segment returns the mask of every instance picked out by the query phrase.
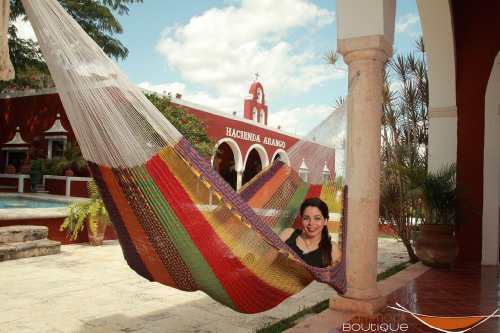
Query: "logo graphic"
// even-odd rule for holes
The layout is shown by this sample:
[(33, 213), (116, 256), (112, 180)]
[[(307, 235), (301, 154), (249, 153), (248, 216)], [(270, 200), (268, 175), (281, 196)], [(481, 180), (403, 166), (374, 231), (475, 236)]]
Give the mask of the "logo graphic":
[(479, 316), (450, 317), (424, 315), (417, 313), (412, 312), (408, 310), (396, 302), (397, 307), (388, 306), (388, 307), (398, 311), (404, 312), (410, 314), (415, 318), (427, 326), (442, 332), (449, 333), (461, 333), (466, 332), (493, 317), (499, 318), (500, 316), (496, 314), (500, 309), (495, 310), (491, 315)]

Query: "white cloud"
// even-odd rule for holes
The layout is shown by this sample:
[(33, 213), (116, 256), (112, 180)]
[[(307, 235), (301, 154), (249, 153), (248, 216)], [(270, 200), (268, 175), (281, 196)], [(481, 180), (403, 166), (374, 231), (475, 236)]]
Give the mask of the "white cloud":
[(274, 127), (281, 126), (281, 129), (288, 132), (303, 136), (307, 134), (316, 126), (330, 115), (333, 110), (332, 106), (324, 105), (307, 105), (309, 106), (289, 109), (282, 109), (276, 112), (269, 114), (268, 121), (268, 126)]
[(30, 22), (28, 21), (23, 21), (23, 17), (18, 17), (13, 23), (14, 25), (17, 29), (17, 35), (19, 38), (26, 39), (31, 39), (35, 41), (37, 41), (37, 39), (34, 32)]
[(185, 84), (177, 82), (171, 83), (156, 84), (156, 85), (149, 82), (142, 82), (137, 85), (137, 86), (148, 90), (160, 93), (170, 93), (174, 96), (178, 93), (183, 94), (186, 89), (186, 88)]
[[(339, 76), (338, 72), (325, 70), (325, 66), (319, 65), (322, 55), (316, 50), (301, 43), (310, 34), (314, 34), (314, 29), (333, 23), (334, 14), (305, 0), (284, 0), (280, 1), (258, 0), (244, 0), (239, 4), (232, 0), (227, 7), (210, 9), (199, 16), (192, 17), (185, 26), (170, 26), (165, 29), (156, 50), (164, 56), (169, 68), (179, 71), (188, 84), (193, 84), (203, 88), (211, 87), (220, 97), (206, 97), (205, 100), (223, 104), (205, 104), (223, 111), (241, 110), (242, 101), (253, 78), (254, 73), (258, 72), (266, 90), (266, 96), (278, 97), (306, 93), (314, 87)], [(192, 101), (202, 104), (198, 99)]]
[(397, 33), (406, 33), (412, 35), (414, 35), (416, 29), (420, 29), (419, 24), (420, 26), (420, 19), (418, 13), (410, 13), (405, 15), (398, 18), (395, 25), (395, 29)]
[[(193, 92), (188, 89), (185, 84), (178, 82), (157, 84), (153, 84), (149, 82), (140, 82), (137, 86), (144, 89), (160, 93), (170, 93), (174, 98), (178, 93), (182, 95), (182, 99), (204, 106), (211, 106), (215, 105), (218, 106), (219, 110), (224, 111), (229, 113), (233, 111), (239, 112), (243, 107), (243, 97), (240, 101), (239, 105), (235, 107), (234, 99), (229, 96), (223, 95), (216, 97), (211, 96), (208, 92)], [(240, 111), (241, 116), (244, 115)]]

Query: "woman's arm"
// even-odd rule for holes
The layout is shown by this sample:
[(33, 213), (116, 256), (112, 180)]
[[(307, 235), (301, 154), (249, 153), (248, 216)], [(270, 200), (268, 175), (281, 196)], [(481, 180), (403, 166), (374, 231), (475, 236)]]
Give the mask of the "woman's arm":
[(287, 240), (293, 233), (295, 229), (291, 228), (287, 228), (283, 230), (278, 235), (283, 242)]
[(340, 260), (342, 253), (338, 244), (339, 243), (333, 242), (332, 243), (332, 250), (331, 254), (332, 256), (332, 261), (333, 265), (337, 260)]

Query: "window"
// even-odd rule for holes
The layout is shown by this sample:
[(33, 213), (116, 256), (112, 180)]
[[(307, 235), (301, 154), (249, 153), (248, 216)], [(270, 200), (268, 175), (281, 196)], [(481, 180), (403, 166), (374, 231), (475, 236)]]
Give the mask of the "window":
[(262, 90), (259, 88), (258, 87), (257, 94), (257, 102), (261, 104), (262, 104), (263, 96)]
[(6, 166), (9, 165), (14, 165), (18, 172), (20, 168), (23, 164), (26, 157), (26, 152), (10, 151), (8, 151), (7, 154)]
[(63, 154), (66, 141), (64, 140), (49, 140), (48, 147), (48, 158), (53, 158), (61, 156)]

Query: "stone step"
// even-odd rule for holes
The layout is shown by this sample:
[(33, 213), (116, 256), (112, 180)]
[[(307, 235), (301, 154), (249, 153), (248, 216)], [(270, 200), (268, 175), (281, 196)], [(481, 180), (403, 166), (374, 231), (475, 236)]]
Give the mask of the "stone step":
[(0, 227), (0, 243), (15, 243), (34, 240), (38, 240), (43, 239), (48, 237), (48, 227), (44, 226), (26, 225), (14, 225), (10, 226)]
[(12, 260), (22, 258), (47, 255), (56, 254), (60, 252), (61, 243), (60, 242), (47, 239), (40, 239), (36, 240), (29, 240), (24, 242), (6, 243), (0, 243), (0, 261)]

